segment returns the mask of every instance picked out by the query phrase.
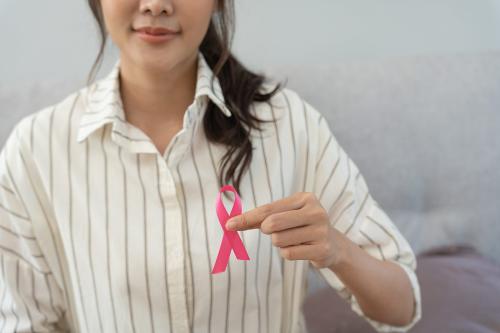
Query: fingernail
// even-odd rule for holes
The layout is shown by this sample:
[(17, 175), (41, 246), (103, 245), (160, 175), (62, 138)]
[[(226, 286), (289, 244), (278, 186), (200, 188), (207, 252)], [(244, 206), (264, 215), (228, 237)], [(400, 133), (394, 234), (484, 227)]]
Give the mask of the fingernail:
[(235, 219), (232, 218), (230, 219), (226, 222), (226, 229), (232, 229), (236, 226), (236, 222)]

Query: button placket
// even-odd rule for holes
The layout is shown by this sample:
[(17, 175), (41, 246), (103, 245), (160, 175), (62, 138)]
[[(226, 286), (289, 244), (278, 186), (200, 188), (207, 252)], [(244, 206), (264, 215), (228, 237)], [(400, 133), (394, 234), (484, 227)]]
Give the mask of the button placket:
[[(160, 169), (160, 176), (161, 174), (160, 180), (160, 184), (163, 190), (163, 192), (166, 190), (166, 186), (167, 182), (166, 177), (166, 168), (163, 163), (162, 166)], [(165, 193), (162, 193), (164, 195), (165, 197)]]
[(172, 309), (172, 319), (174, 326), (180, 332), (189, 332), (189, 324), (188, 311), (186, 307), (186, 294), (184, 262), (185, 255), (185, 251), (183, 239), (183, 232), (182, 209), (177, 197), (177, 192), (174, 179), (166, 161), (159, 155), (157, 156), (160, 173), (160, 184), (161, 194), (164, 199), (165, 207), (166, 222), (168, 225), (166, 236), (166, 244), (168, 260), (167, 261), (169, 276), (168, 282)]

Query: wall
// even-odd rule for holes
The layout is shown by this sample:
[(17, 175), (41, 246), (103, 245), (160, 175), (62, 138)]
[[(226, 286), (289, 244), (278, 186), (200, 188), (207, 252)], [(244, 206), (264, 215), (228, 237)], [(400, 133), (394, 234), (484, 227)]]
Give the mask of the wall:
[[(237, 1), (237, 31), (234, 44), (234, 51), (250, 68), (259, 69), (278, 64), (313, 62), (324, 63), (344, 59), (400, 56), (420, 54), (479, 52), (485, 50), (500, 49), (500, 0), (422, 0), (418, 1), (384, 0), (373, 1), (363, 0), (318, 0), (311, 2), (292, 0), (254, 0), (250, 1)], [(30, 1), (2, 0), (0, 4), (0, 39), (2, 43), (0, 58), (0, 89), (23, 87), (35, 81), (45, 82), (69, 79), (68, 92), (84, 83), (98, 49), (98, 34), (86, 1), (53, 0), (49, 1)], [(105, 73), (118, 53), (111, 44), (99, 77)]]

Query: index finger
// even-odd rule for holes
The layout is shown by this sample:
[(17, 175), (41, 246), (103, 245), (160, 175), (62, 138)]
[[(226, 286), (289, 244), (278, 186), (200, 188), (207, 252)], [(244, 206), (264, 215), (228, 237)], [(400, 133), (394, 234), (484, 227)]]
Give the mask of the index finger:
[(302, 208), (303, 202), (296, 194), (288, 197), (266, 204), (257, 207), (241, 214), (233, 217), (226, 222), (226, 229), (231, 230), (236, 230), (240, 231), (259, 228), (263, 221), (269, 216), (276, 213)]

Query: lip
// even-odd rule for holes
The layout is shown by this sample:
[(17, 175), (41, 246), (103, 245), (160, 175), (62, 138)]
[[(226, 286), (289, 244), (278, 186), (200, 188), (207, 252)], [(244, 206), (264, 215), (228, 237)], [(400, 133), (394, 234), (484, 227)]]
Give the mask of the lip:
[(173, 34), (179, 32), (168, 28), (162, 27), (161, 27), (144, 26), (133, 30), (140, 32), (147, 33), (153, 35)]
[(138, 37), (147, 42), (152, 43), (163, 43), (171, 40), (175, 38), (178, 34), (178, 32), (170, 29), (159, 27), (140, 27), (142, 28), (134, 29), (134, 31), (138, 36)]

